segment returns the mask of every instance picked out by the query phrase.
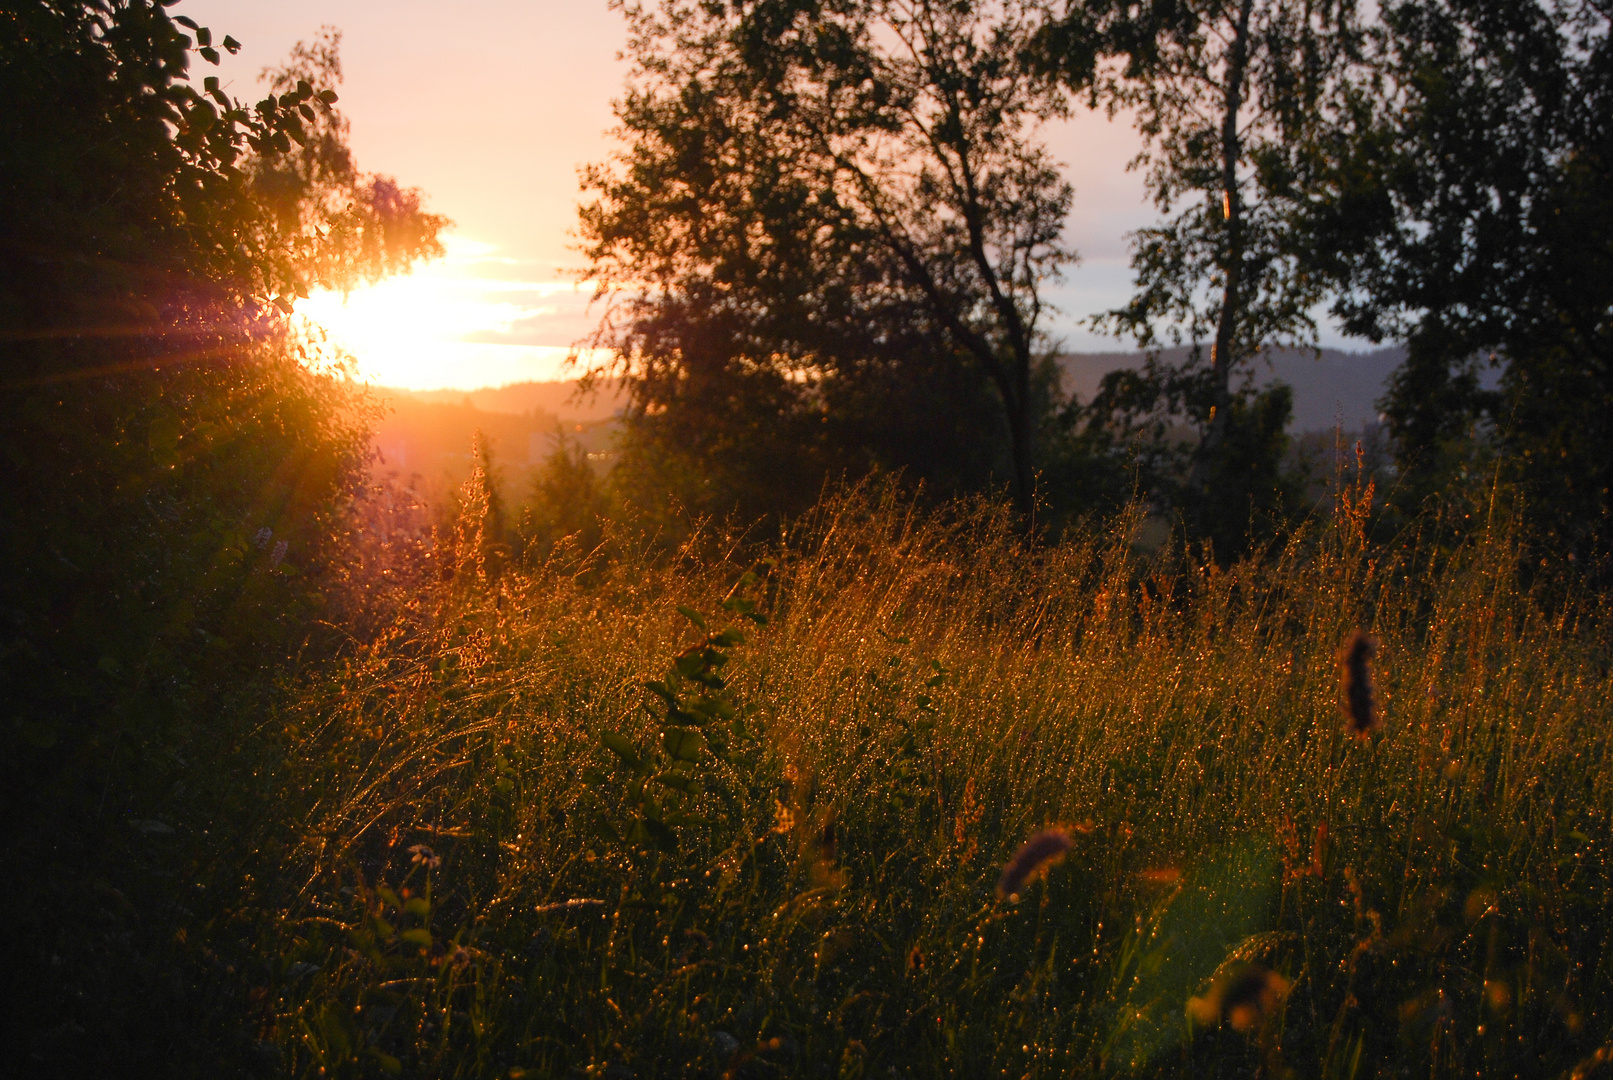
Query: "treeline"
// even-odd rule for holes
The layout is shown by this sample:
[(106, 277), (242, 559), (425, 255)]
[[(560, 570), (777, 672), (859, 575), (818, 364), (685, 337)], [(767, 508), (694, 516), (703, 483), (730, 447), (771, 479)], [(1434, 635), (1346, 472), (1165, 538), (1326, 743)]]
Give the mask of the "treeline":
[[(1321, 314), (1371, 341), (1404, 340), (1410, 354), (1383, 403), (1399, 466), (1388, 509), (1403, 518), (1482, 476), (1526, 497), (1550, 551), (1585, 561), (1603, 553), (1609, 528), (1613, 163), (1613, 63), (1606, 6), (1582, 0), (1395, 0), (1370, 7), (1343, 0), (1296, 4), (1270, 0), (1000, 0), (990, 3), (770, 0), (725, 6), (669, 0), (628, 6), (633, 74), (617, 110), (623, 151), (589, 172), (582, 227), (594, 273), (613, 302), (594, 343), (612, 348), (633, 392), (626, 454), (638, 486), (673, 492), (698, 512), (798, 513), (835, 477), (896, 470), (940, 495), (997, 488), (1046, 523), (1109, 510), (1140, 489), (1159, 511), (1227, 558), (1298, 511), (1295, 479), (1283, 467), (1290, 398), (1249, 378), (1262, 349), (1314, 345)], [(1046, 288), (1075, 259), (1062, 225), (1081, 203), (1038, 134), (1079, 107), (1130, 117), (1145, 146), (1137, 162), (1161, 218), (1133, 235), (1134, 298), (1092, 322), (1150, 349), (1190, 344), (1189, 359), (1114, 374), (1089, 401), (1062, 394), (1053, 368)]]

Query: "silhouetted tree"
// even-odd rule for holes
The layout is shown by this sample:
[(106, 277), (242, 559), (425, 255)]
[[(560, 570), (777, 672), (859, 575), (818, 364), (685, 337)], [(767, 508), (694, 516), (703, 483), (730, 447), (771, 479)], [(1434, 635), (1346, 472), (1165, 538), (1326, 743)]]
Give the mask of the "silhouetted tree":
[(1054, 396), (1042, 326), (1042, 285), (1074, 256), (1059, 240), (1072, 192), (1034, 136), (1035, 126), (1065, 107), (1056, 89), (1029, 77), (1022, 62), (1033, 5), (1016, 1), (985, 7), (936, 2), (811, 3), (795, 0), (723, 5), (668, 0), (656, 5), (626, 4), (636, 70), (618, 112), (626, 148), (615, 162), (588, 172), (595, 199), (581, 219), (595, 276), (616, 298), (596, 342), (616, 348), (632, 394), (631, 429), (672, 469), (696, 479), (689, 500), (698, 508), (799, 509), (815, 496), (826, 475), (901, 467), (950, 489), (1005, 480), (1022, 508), (1031, 504), (1041, 429)]
[[(1280, 474), (1289, 401), (1286, 391), (1254, 392), (1238, 380), (1265, 348), (1315, 345), (1313, 310), (1327, 295), (1305, 235), (1294, 226), (1312, 192), (1304, 187), (1334, 89), (1360, 51), (1362, 37), (1352, 0), (1323, 0), (1302, 4), (1265, 0), (1182, 0), (1165, 4), (1098, 0), (1069, 4), (1042, 28), (1034, 50), (1041, 65), (1112, 114), (1132, 113), (1145, 145), (1135, 161), (1164, 220), (1132, 234), (1136, 294), (1126, 306), (1096, 318), (1097, 327), (1132, 337), (1147, 350), (1166, 342), (1192, 345), (1185, 365), (1170, 367), (1154, 357), (1141, 372), (1120, 372), (1108, 381), (1091, 409), (1096, 422), (1113, 426), (1121, 440), (1147, 439), (1156, 475), (1195, 533), (1215, 537), (1217, 549), (1229, 555), (1242, 547), (1251, 513), (1283, 513), (1290, 488)], [(1185, 422), (1198, 429), (1197, 440), (1184, 445), (1175, 427)]]
[[(241, 46), (150, 0), (16, 0), (0, 10), (0, 583), (0, 772), (16, 886), (6, 892), (6, 922), (18, 936), (13, 975), (30, 989), (7, 1012), (11, 1062), (90, 1074), (191, 1070), (225, 1076), (243, 1070), (210, 1062), (200, 1048), (207, 1033), (174, 1018), (210, 1016), (218, 1005), (163, 961), (172, 939), (173, 885), (130, 851), (129, 816), (206, 824), (205, 794), (231, 785), (203, 763), (227, 761), (232, 732), (219, 702), (242, 696), (311, 639), (344, 492), (364, 461), (365, 409), (285, 317), (299, 293), (378, 276), (434, 251), (441, 220), (421, 212), (415, 197), (352, 169), (332, 86), (311, 80), (336, 75), (333, 40), (323, 67), (296, 56), (272, 95), (249, 107), (191, 70)], [(156, 899), (105, 933), (87, 934), (93, 882)]]
[(1329, 158), (1331, 193), (1305, 228), (1320, 252), (1338, 256), (1331, 269), (1344, 288), (1336, 308), (1348, 330), (1375, 339), (1398, 337), (1407, 341), (1409, 358), (1394, 380), (1384, 406), (1415, 496), (1440, 490), (1477, 464), (1474, 455), (1497, 454), (1502, 475), (1520, 482), (1554, 550), (1584, 557), (1607, 548), (1613, 490), (1613, 53), (1608, 6), (1591, 0), (1404, 0), (1383, 4), (1376, 50), (1351, 84)]

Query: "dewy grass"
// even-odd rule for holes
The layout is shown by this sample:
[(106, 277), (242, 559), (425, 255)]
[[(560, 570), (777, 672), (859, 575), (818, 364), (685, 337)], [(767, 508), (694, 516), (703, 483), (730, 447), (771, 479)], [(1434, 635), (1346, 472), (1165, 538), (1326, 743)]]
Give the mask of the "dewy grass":
[[(266, 727), (287, 751), (254, 846), (266, 856), (237, 920), (252, 924), (263, 1040), (294, 1075), (577, 1076), (1558, 1075), (1590, 1061), (1613, 1035), (1613, 972), (1607, 947), (1610, 785), (1608, 652), (1599, 625), (1519, 581), (1519, 545), (1498, 525), (1451, 551), (1430, 538), (1372, 550), (1350, 509), (1293, 538), (1274, 561), (1223, 568), (1177, 553), (1144, 558), (1127, 541), (1135, 521), (1044, 549), (1025, 544), (1007, 515), (986, 505), (929, 512), (867, 489), (824, 504), (757, 564), (717, 536), (698, 536), (676, 557), (456, 580), (400, 609), (396, 624), (302, 687)], [(1338, 644), (1359, 627), (1378, 641), (1376, 735), (1359, 741), (1339, 721)], [(1053, 821), (1082, 823), (1059, 833), (1065, 857), (1038, 881), (1013, 873), (1016, 851)]]

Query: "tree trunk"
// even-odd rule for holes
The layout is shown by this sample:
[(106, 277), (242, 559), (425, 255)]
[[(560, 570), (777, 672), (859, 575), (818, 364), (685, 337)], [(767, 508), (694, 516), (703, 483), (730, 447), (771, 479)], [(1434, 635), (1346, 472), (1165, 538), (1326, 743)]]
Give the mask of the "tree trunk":
[(1226, 231), (1222, 260), (1224, 290), (1211, 357), (1212, 391), (1211, 416), (1194, 465), (1192, 481), (1196, 487), (1203, 482), (1210, 463), (1224, 441), (1230, 402), (1230, 374), (1239, 357), (1234, 354), (1237, 322), (1242, 302), (1241, 292), (1244, 254), (1241, 204), (1238, 187), (1237, 169), (1241, 153), (1239, 125), (1248, 55), (1248, 33), (1254, 0), (1241, 0), (1226, 75), (1225, 101), (1221, 138), (1223, 201)]

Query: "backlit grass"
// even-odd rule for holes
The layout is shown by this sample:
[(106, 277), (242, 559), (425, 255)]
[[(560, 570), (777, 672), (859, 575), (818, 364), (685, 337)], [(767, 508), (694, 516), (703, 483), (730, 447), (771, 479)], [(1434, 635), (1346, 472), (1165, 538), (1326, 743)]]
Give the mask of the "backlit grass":
[[(895, 496), (867, 490), (827, 502), (765, 553), (701, 534), (674, 558), (565, 562), (488, 579), (469, 571), (399, 607), (392, 625), (292, 692), (244, 744), (277, 746), (285, 762), (259, 776), (268, 810), (255, 824), (261, 868), (250, 904), (263, 1043), (295, 1075), (548, 1076), (1057, 1076), (1120, 1073), (1193, 1076), (1554, 1076), (1594, 1061), (1613, 1021), (1613, 973), (1607, 958), (1610, 680), (1601, 629), (1570, 604), (1520, 580), (1518, 542), (1496, 521), (1453, 550), (1418, 535), (1388, 549), (1368, 546), (1361, 491), (1266, 561), (1221, 569), (1191, 553), (1139, 554), (1127, 541), (1135, 522), (1036, 549), (988, 505), (922, 513)], [(1368, 674), (1381, 729), (1352, 735), (1340, 670), (1340, 648), (1359, 628), (1378, 641)], [(1005, 866), (1029, 837), (1054, 826), (1069, 845), (999, 892)]]

